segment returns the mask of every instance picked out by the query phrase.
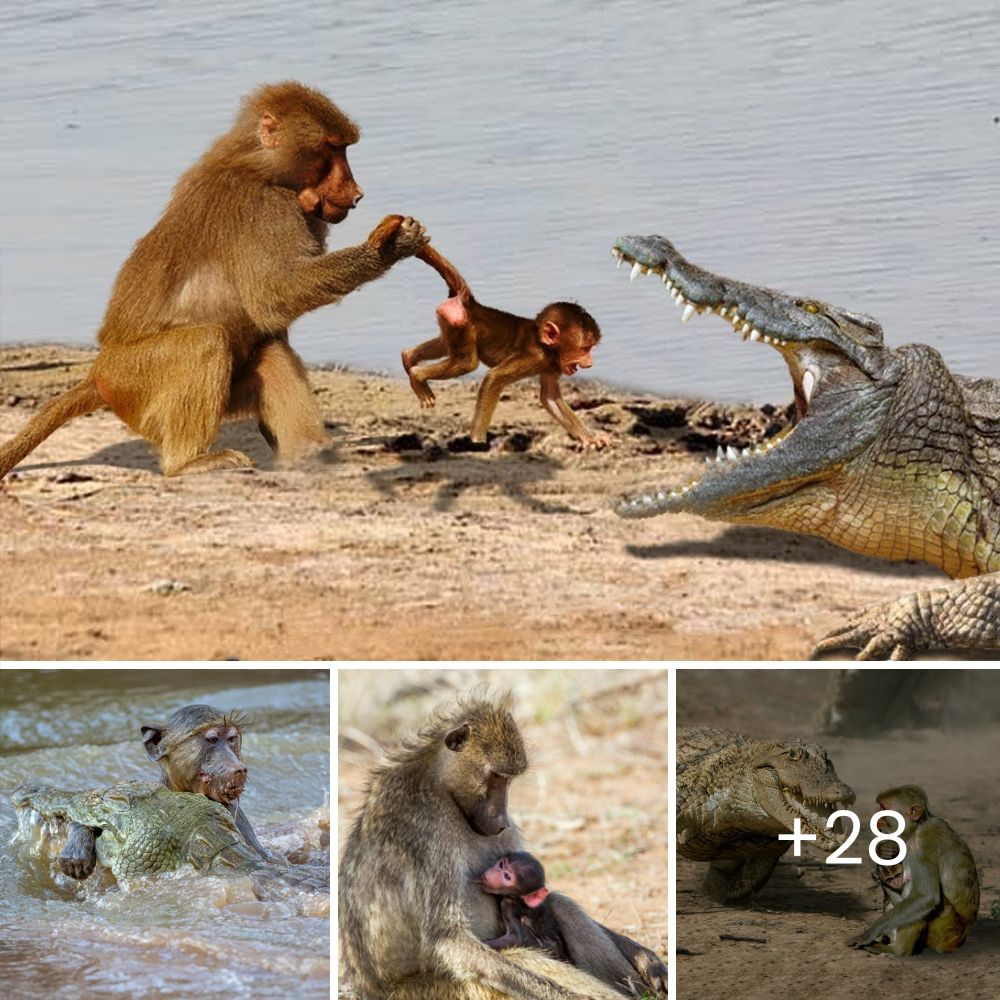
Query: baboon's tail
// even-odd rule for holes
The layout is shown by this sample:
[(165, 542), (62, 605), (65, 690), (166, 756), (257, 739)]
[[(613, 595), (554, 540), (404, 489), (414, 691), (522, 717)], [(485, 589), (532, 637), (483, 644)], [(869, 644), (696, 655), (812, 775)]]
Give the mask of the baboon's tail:
[(431, 244), (427, 244), (415, 255), (423, 260), (438, 272), (448, 285), (449, 295), (464, 298), (471, 297), (471, 291), (465, 280), (459, 273), (453, 264), (444, 257)]
[(20, 432), (11, 440), (0, 447), (0, 480), (27, 455), (60, 426), (71, 419), (91, 412), (105, 405), (105, 401), (100, 394), (93, 380), (88, 377), (59, 396), (47, 402)]

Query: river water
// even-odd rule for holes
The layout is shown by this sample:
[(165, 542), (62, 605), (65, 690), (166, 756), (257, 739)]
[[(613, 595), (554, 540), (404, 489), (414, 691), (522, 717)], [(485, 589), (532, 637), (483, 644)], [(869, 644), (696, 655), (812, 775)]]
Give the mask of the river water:
[[(791, 394), (784, 366), (774, 352), (737, 341), (725, 323), (708, 319), (683, 327), (660, 286), (629, 282), (612, 267), (611, 242), (622, 233), (662, 232), (697, 264), (755, 283), (770, 285), (876, 315), (891, 343), (928, 342), (962, 373), (1000, 375), (1000, 168), (1000, 7), (995, 0), (956, 0), (944, 6), (909, 1), (723, 0), (658, 5), (647, 0), (471, 3), (454, 0), (338, 3), (266, 2), (44, 0), (1, 10), (5, 142), (0, 145), (0, 335), (5, 343), (51, 340), (91, 344), (119, 263), (159, 214), (176, 177), (228, 123), (240, 95), (262, 80), (296, 77), (325, 89), (363, 124), (364, 136), (351, 158), (367, 197), (353, 218), (331, 232), (332, 246), (360, 240), (386, 211), (415, 214), (487, 304), (532, 314), (553, 298), (578, 298), (605, 330), (594, 374), (630, 387), (725, 399), (786, 400)], [(373, 286), (297, 323), (292, 340), (307, 360), (399, 371), (399, 349), (432, 335), (442, 281), (414, 260)]]
[[(252, 724), (245, 733), (244, 756), (250, 775), (241, 803), (265, 846), (286, 852), (304, 843), (310, 860), (329, 863), (329, 673), (315, 670), (170, 670), (3, 670), (0, 715), (0, 992), (9, 997), (74, 997), (324, 998), (329, 996), (330, 954), (329, 899), (323, 894), (294, 893), (281, 902), (258, 903), (245, 880), (208, 877), (189, 871), (134, 881), (124, 891), (100, 868), (83, 884), (52, 874), (51, 864), (8, 845), (17, 823), (8, 796), (13, 787), (28, 782), (70, 789), (101, 787), (124, 780), (156, 780), (158, 768), (146, 758), (139, 734), (140, 724), (163, 721), (178, 706), (198, 702), (247, 712)], [(321, 824), (328, 834), (320, 845)]]

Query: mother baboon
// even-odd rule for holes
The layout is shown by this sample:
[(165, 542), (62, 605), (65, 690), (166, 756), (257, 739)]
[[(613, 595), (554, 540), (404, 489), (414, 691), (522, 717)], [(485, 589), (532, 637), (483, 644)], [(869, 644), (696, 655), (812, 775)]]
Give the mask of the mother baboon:
[(483, 943), (502, 932), (497, 897), (484, 893), (475, 880), (502, 855), (522, 849), (522, 837), (507, 815), (507, 790), (512, 779), (527, 770), (524, 743), (506, 701), (470, 698), (435, 714), (417, 737), (390, 755), (390, 763), (375, 770), (345, 847), (339, 873), (339, 922), (343, 961), (353, 987), (364, 1000), (497, 1000), (504, 997), (519, 1000), (612, 1000), (642, 992), (643, 985), (666, 993), (666, 967), (651, 951), (593, 921), (576, 903), (558, 892), (548, 896), (573, 964), (560, 963), (538, 950), (519, 948), (495, 952)]

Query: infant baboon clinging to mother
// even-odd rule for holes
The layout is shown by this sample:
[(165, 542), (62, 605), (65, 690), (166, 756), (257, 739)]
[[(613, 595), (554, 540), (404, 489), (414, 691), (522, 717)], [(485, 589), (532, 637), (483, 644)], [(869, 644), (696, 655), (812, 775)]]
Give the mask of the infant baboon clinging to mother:
[(498, 950), (519, 946), (539, 948), (560, 961), (571, 961), (563, 938), (548, 902), (549, 891), (546, 886), (544, 868), (536, 858), (527, 852), (514, 852), (502, 857), (477, 880), (484, 891), (501, 897), (500, 909), (504, 933), (500, 937), (484, 942), (490, 947)]
[(399, 1000), (609, 1000), (651, 992), (666, 993), (666, 966), (652, 951), (594, 921), (566, 895), (551, 892), (546, 899), (572, 963), (566, 964), (530, 947), (496, 951), (485, 944), (501, 935), (502, 925), (497, 896), (484, 892), (477, 879), (501, 858), (521, 849), (521, 835), (507, 814), (507, 794), (510, 782), (528, 768), (523, 739), (505, 700), (469, 698), (435, 714), (417, 736), (389, 755), (390, 763), (375, 770), (343, 851), (339, 879), (339, 923), (343, 962), (352, 986), (363, 1000), (390, 997)]
[(347, 147), (360, 140), (358, 126), (322, 93), (290, 81), (258, 88), (245, 101), (233, 125), (179, 181), (161, 219), (137, 245), (120, 270), (97, 338), (101, 349), (86, 379), (45, 405), (19, 434), (0, 448), (0, 479), (65, 421), (106, 406), (156, 448), (164, 475), (250, 466), (250, 458), (235, 450), (210, 451), (223, 418), (256, 417), (263, 436), (281, 458), (294, 460), (322, 448), (329, 440), (302, 362), (288, 344), (288, 326), (301, 315), (337, 300), (387, 272), (397, 261), (415, 253), (427, 240), (421, 225), (411, 218), (393, 217), (392, 225), (379, 224), (360, 245), (326, 253), (327, 226), (343, 221), (364, 195), (348, 165)]
[[(436, 396), (428, 384), (429, 380), (454, 378), (471, 372), (482, 362), (490, 368), (479, 389), (470, 437), (473, 442), (484, 443), (494, 411), (503, 390), (523, 378), (539, 375), (541, 405), (577, 442), (601, 448), (610, 443), (609, 435), (590, 432), (562, 398), (558, 379), (592, 366), (591, 352), (601, 339), (600, 329), (591, 315), (579, 305), (569, 302), (551, 302), (533, 319), (517, 316), (479, 304), (454, 265), (428, 244), (415, 254), (436, 270), (447, 283), (450, 297), (436, 308), (441, 335), (402, 352), (402, 363), (422, 407), (433, 407)], [(421, 366), (421, 362), (444, 357), (442, 361)]]

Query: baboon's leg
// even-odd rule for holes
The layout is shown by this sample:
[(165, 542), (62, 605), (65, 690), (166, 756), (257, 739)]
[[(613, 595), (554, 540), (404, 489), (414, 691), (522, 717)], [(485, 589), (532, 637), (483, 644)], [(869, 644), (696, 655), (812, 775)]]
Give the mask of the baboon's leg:
[(253, 465), (249, 458), (236, 450), (208, 451), (215, 440), (230, 395), (232, 368), (232, 350), (223, 327), (208, 326), (172, 329), (143, 339), (103, 348), (94, 365), (94, 379), (103, 397), (122, 420), (157, 447), (165, 476)]
[(416, 365), (424, 361), (444, 356), (449, 351), (442, 336), (437, 336), (414, 347), (404, 350), (401, 355), (404, 370), (408, 373)]
[(234, 384), (229, 406), (229, 414), (248, 412), (258, 416), (261, 433), (282, 460), (294, 461), (329, 444), (329, 436), (326, 432), (319, 405), (312, 390), (304, 364), (284, 339), (275, 339), (264, 344), (257, 352), (248, 372)]

